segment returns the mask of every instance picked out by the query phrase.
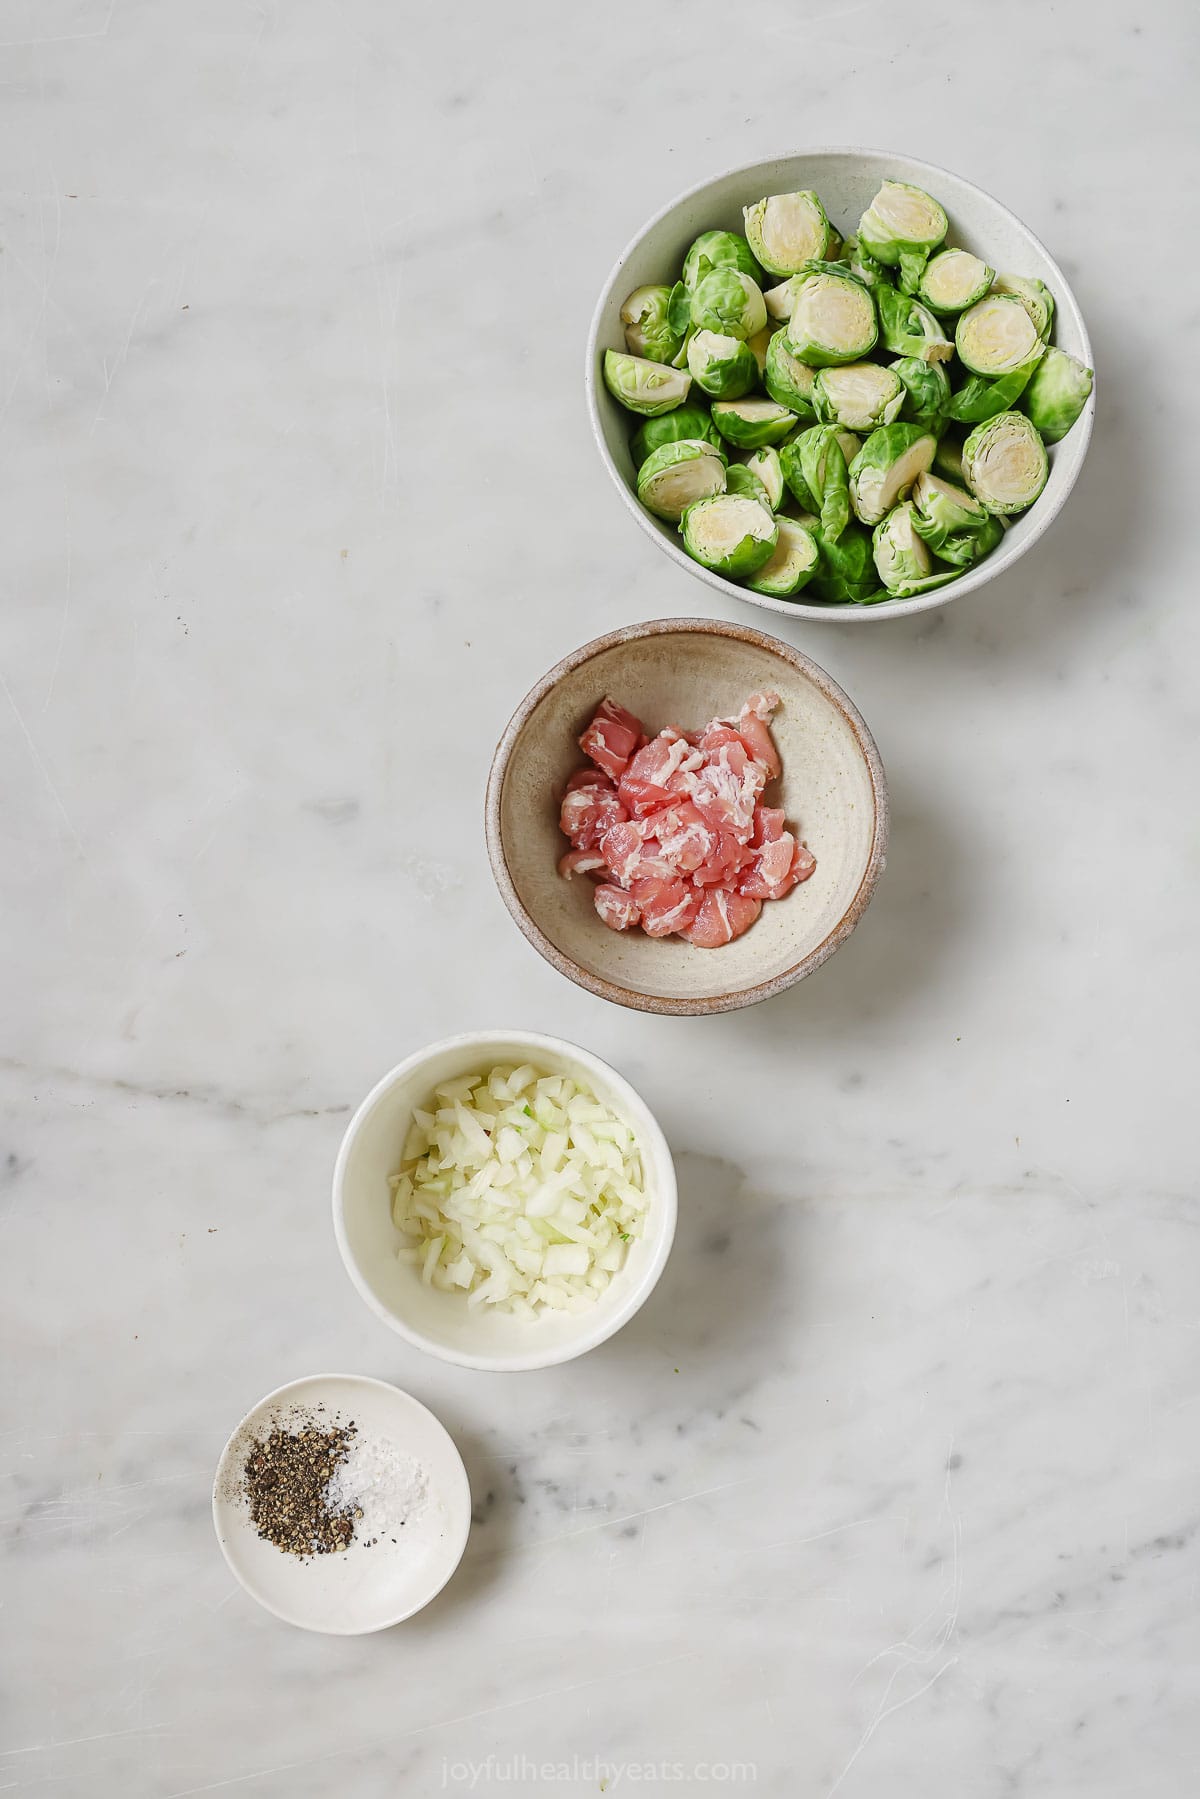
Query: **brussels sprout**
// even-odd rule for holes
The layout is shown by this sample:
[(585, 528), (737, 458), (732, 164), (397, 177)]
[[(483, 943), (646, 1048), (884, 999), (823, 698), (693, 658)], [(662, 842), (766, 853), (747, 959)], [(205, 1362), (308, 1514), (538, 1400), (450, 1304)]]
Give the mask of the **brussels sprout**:
[(654, 451), (638, 471), (636, 490), (639, 501), (658, 516), (677, 523), (687, 507), (700, 499), (724, 492), (726, 488), (725, 464), (712, 445), (703, 440), (684, 439), (665, 444)]
[(878, 310), (881, 334), (885, 347), (898, 356), (915, 357), (932, 362), (946, 361), (954, 354), (954, 343), (945, 335), (933, 314), (917, 301), (900, 293), (889, 282), (880, 280), (872, 290)]
[(691, 376), (660, 363), (609, 350), (604, 353), (603, 378), (610, 393), (628, 409), (648, 417), (653, 417), (674, 409), (686, 399), (691, 385)]
[(722, 267), (707, 275), (692, 292), (692, 321), (697, 329), (718, 332), (744, 340), (754, 336), (765, 327), (767, 314), (761, 291), (752, 279), (735, 268)]
[(738, 448), (755, 449), (782, 441), (797, 423), (795, 414), (770, 399), (751, 398), (739, 400), (715, 402), (712, 409), (713, 422), (726, 440)]
[(836, 542), (850, 519), (847, 463), (835, 429), (825, 425), (816, 425), (801, 433), (780, 451), (781, 467), (789, 489), (802, 505), (819, 515), (821, 536), (827, 541)]
[(774, 512), (765, 485), (756, 473), (743, 463), (732, 463), (726, 471), (725, 489), (727, 493), (739, 495), (756, 501), (769, 511)]
[(771, 510), (777, 512), (784, 496), (784, 481), (779, 453), (773, 446), (765, 446), (747, 455), (744, 466), (762, 482)]
[(778, 330), (768, 342), (763, 379), (767, 394), (780, 405), (788, 408), (803, 419), (813, 419), (815, 415), (812, 399), (815, 376), (814, 370), (794, 356), (788, 346), (786, 332)]
[(871, 291), (845, 273), (811, 272), (798, 278), (795, 304), (783, 332), (792, 355), (813, 367), (834, 366), (859, 361), (867, 355), (877, 342), (878, 328)]
[(799, 271), (808, 260), (827, 257), (839, 240), (816, 193), (808, 190), (768, 197), (744, 209), (746, 236), (754, 254), (764, 270), (777, 275), (790, 275)]
[(741, 272), (757, 284), (761, 284), (762, 272), (745, 238), (735, 233), (722, 230), (711, 230), (700, 234), (691, 245), (685, 257), (682, 272), (682, 284), (692, 292), (708, 274), (721, 267), (731, 267)]
[(759, 332), (747, 341), (747, 346), (755, 358), (757, 376), (760, 380), (765, 372), (766, 356), (772, 336), (779, 334), (779, 324), (769, 319), (767, 325)]
[(667, 305), (667, 323), (672, 332), (682, 339), (686, 338), (692, 327), (692, 313), (691, 290), (680, 280), (670, 290)]
[(813, 404), (818, 421), (865, 432), (892, 421), (899, 413), (905, 397), (905, 388), (894, 371), (872, 361), (821, 369), (816, 375), (813, 392)]
[(778, 539), (775, 551), (756, 573), (747, 579), (746, 585), (755, 592), (773, 597), (786, 597), (796, 594), (808, 583), (817, 567), (819, 556), (817, 540), (811, 531), (794, 519), (779, 519), (778, 524)]
[(1039, 343), (1031, 359), (994, 380), (971, 374), (953, 396), (947, 409), (947, 417), (956, 422), (977, 424), (1010, 409), (1025, 390), (1045, 350)]
[(769, 317), (781, 323), (790, 317), (794, 306), (798, 287), (794, 278), (790, 278), (764, 292), (764, 303)]
[(639, 469), (653, 451), (664, 444), (687, 438), (705, 440), (719, 448), (722, 442), (706, 406), (691, 402), (657, 418), (646, 419), (638, 428), (631, 441), (631, 454), (635, 468)]
[(1028, 310), (1017, 296), (1003, 293), (992, 293), (959, 316), (955, 331), (955, 342), (959, 359), (970, 372), (992, 379), (1021, 367), (1039, 353), (1040, 339)]
[(1043, 282), (1037, 279), (1002, 273), (995, 277), (994, 286), (997, 291), (1014, 295), (1024, 304), (1039, 336), (1043, 342), (1048, 341), (1055, 307), (1053, 295)]
[(1003, 536), (1003, 528), (968, 491), (926, 471), (917, 477), (912, 491), (913, 527), (919, 536), (940, 559), (959, 567), (966, 566), (990, 552)]
[(1081, 414), (1092, 391), (1093, 371), (1068, 354), (1054, 347), (1048, 347), (1036, 368), (1024, 395), (1024, 407), (1045, 443), (1055, 443), (1066, 435)]
[(955, 483), (961, 483), (963, 479), (962, 460), (962, 441), (946, 433), (939, 441), (932, 466), (939, 475)]
[(843, 453), (848, 468), (862, 446), (862, 440), (854, 433), (846, 429), (835, 428), (834, 435)]
[(1009, 411), (976, 426), (963, 445), (963, 473), (969, 489), (992, 514), (1018, 513), (1033, 503), (1043, 490), (1048, 476), (1048, 460), (1043, 442), (1035, 426), (1022, 413)]
[(687, 351), (687, 364), (698, 386), (706, 393), (721, 398), (740, 398), (757, 384), (758, 370), (756, 360), (748, 345), (737, 338), (701, 329), (690, 338)]
[(778, 541), (778, 525), (771, 513), (755, 500), (736, 495), (719, 495), (698, 501), (684, 513), (680, 526), (687, 552), (705, 567), (736, 578), (753, 574), (772, 556)]
[(885, 180), (860, 221), (857, 236), (858, 244), (880, 263), (900, 269), (900, 285), (903, 293), (914, 293), (929, 256), (945, 238), (948, 227), (947, 215), (940, 204), (924, 191), (910, 184)]
[(870, 600), (878, 591), (879, 583), (873, 560), (871, 536), (859, 526), (852, 524), (833, 542), (818, 534), (819, 561), (811, 582), (812, 590), (816, 597), (828, 602), (861, 604)]
[(950, 382), (944, 364), (927, 361), (918, 357), (902, 357), (891, 365), (891, 371), (902, 383), (906, 394), (898, 416), (916, 423), (935, 434), (940, 431), (951, 400)]
[(851, 465), (849, 473), (849, 495), (854, 512), (863, 523), (872, 526), (879, 522), (910, 489), (918, 474), (930, 467), (936, 447), (936, 439), (915, 423), (894, 423), (879, 428), (870, 435)]
[(881, 279), (886, 278), (883, 265), (862, 246), (856, 236), (851, 236), (844, 241), (843, 256), (851, 274), (865, 285), (872, 286)]
[(928, 547), (914, 529), (914, 508), (910, 501), (893, 508), (875, 527), (872, 540), (874, 561), (881, 583), (892, 593), (906, 584), (924, 579), (932, 573), (932, 561)]
[(671, 363), (680, 348), (681, 334), (672, 329), (668, 317), (671, 290), (664, 285), (646, 285), (637, 289), (627, 297), (620, 311), (627, 350), (632, 355), (663, 363)]
[(955, 314), (973, 305), (987, 293), (996, 273), (979, 258), (962, 249), (947, 249), (935, 255), (926, 266), (917, 289), (918, 298), (937, 315)]

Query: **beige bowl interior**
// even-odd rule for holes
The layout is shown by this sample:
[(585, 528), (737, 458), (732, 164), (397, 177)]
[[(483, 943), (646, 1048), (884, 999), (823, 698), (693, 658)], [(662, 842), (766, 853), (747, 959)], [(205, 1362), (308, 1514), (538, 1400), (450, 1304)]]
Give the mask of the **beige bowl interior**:
[[(674, 1012), (722, 1010), (763, 998), (812, 970), (848, 935), (866, 905), (886, 844), (886, 805), (882, 769), (867, 729), (842, 691), (807, 658), (758, 632), (702, 621), (679, 620), (632, 628), (585, 648), (550, 676), (517, 714), (499, 751), (489, 801), (489, 832), (498, 879), (517, 922), (544, 955), (572, 979), (623, 1004)], [(555, 868), (568, 845), (558, 830), (559, 801), (566, 779), (584, 760), (576, 741), (606, 693), (639, 715), (651, 734), (669, 723), (694, 729), (715, 715), (735, 714), (749, 693), (772, 687), (784, 701), (773, 725), (784, 765), (782, 780), (767, 791), (768, 802), (785, 806), (789, 823), (818, 859), (815, 874), (784, 900), (765, 904), (760, 918), (742, 938), (717, 950), (698, 950), (678, 939), (652, 940), (639, 932), (613, 933), (595, 914), (590, 878), (561, 879)]]

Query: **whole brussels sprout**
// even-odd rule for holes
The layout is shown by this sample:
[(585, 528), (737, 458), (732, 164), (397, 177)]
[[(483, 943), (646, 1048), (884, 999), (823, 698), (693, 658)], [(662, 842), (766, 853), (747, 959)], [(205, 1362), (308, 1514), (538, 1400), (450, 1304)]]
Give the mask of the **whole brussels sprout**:
[(719, 448), (723, 441), (712, 422), (707, 406), (689, 402), (661, 416), (645, 419), (635, 432), (631, 442), (631, 454), (635, 468), (639, 468), (654, 450), (663, 444), (684, 439), (705, 439)]
[(1065, 436), (1080, 416), (1092, 391), (1093, 371), (1065, 352), (1051, 345), (1038, 363), (1024, 394), (1024, 408), (1046, 444), (1056, 442)]
[(745, 340), (754, 336), (766, 326), (767, 318), (762, 292), (752, 278), (731, 267), (722, 267), (705, 276), (692, 292), (691, 311), (693, 324), (699, 330), (707, 330)]
[(918, 357), (903, 357), (891, 364), (891, 371), (902, 383), (905, 395), (899, 414), (901, 418), (918, 424), (935, 434), (941, 431), (952, 398), (949, 379), (944, 363), (930, 362)]
[(705, 393), (718, 398), (737, 399), (748, 393), (757, 383), (758, 369), (755, 357), (748, 345), (736, 337), (700, 329), (690, 339), (687, 351), (687, 364), (696, 383)]
[(880, 584), (873, 560), (871, 536), (859, 526), (852, 523), (836, 541), (827, 540), (822, 534), (817, 537), (819, 556), (818, 565), (809, 585), (815, 597), (830, 603), (866, 604), (877, 595)]
[(682, 283), (688, 289), (693, 291), (707, 275), (721, 267), (732, 267), (748, 277), (757, 284), (761, 284), (762, 272), (746, 239), (738, 234), (722, 230), (711, 230), (699, 234), (690, 247), (683, 262)]

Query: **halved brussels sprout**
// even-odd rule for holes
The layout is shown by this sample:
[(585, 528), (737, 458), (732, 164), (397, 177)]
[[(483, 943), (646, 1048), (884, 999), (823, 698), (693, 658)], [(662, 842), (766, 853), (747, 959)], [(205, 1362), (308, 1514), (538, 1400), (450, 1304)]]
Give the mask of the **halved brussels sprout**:
[(778, 519), (778, 545), (769, 560), (753, 575), (748, 578), (746, 584), (752, 591), (773, 597), (787, 597), (798, 593), (810, 580), (818, 565), (819, 553), (817, 540), (811, 531), (794, 519)]
[(769, 511), (774, 512), (764, 482), (744, 463), (731, 463), (726, 471), (725, 492), (755, 500)]
[(826, 257), (839, 240), (816, 193), (807, 190), (770, 196), (744, 209), (746, 236), (754, 255), (765, 270), (776, 275), (790, 275), (799, 271), (808, 260)]
[(916, 424), (899, 422), (881, 427), (870, 435), (851, 465), (849, 473), (849, 495), (854, 512), (863, 523), (872, 526), (879, 522), (908, 491), (920, 473), (930, 467), (936, 447), (936, 438)]
[(697, 330), (708, 330), (747, 340), (765, 328), (767, 315), (761, 290), (753, 279), (735, 267), (721, 267), (704, 277), (692, 292), (691, 307), (692, 321)]
[(786, 331), (777, 331), (768, 342), (763, 379), (767, 394), (780, 405), (788, 408), (802, 418), (815, 418), (812, 400), (815, 372), (809, 365), (799, 360), (788, 347)]
[(977, 257), (963, 249), (944, 250), (933, 256), (924, 269), (917, 291), (919, 299), (936, 314), (948, 315), (960, 312), (981, 300), (991, 287), (996, 272)]
[(669, 321), (669, 312), (671, 289), (664, 285), (646, 285), (637, 289), (627, 297), (620, 310), (627, 350), (633, 355), (662, 363), (670, 364), (680, 348), (681, 334), (673, 329)]
[(970, 372), (992, 379), (1020, 368), (1039, 353), (1040, 339), (1028, 310), (1018, 296), (993, 292), (959, 316), (955, 331), (955, 342), (959, 359)]
[(778, 541), (778, 525), (771, 513), (755, 500), (736, 495), (721, 495), (698, 501), (684, 513), (680, 526), (686, 550), (696, 560), (709, 569), (737, 578), (753, 574), (772, 556)]
[(1003, 534), (1003, 527), (968, 491), (935, 475), (923, 471), (912, 490), (913, 527), (919, 536), (940, 559), (959, 567), (967, 566), (993, 549)]
[(835, 366), (854, 362), (866, 357), (877, 341), (878, 327), (871, 291), (846, 273), (813, 272), (797, 278), (796, 301), (783, 333), (793, 356), (814, 367)]
[(948, 229), (947, 215), (939, 203), (913, 184), (885, 180), (860, 221), (857, 236), (858, 244), (878, 262), (890, 267), (899, 267), (901, 290), (910, 294), (914, 292), (929, 256), (943, 240)]
[(683, 263), (682, 282), (688, 290), (694, 290), (705, 277), (715, 269), (722, 267), (733, 267), (759, 284), (762, 272), (745, 238), (735, 233), (722, 230), (710, 230), (700, 234), (690, 246)]
[(1039, 279), (1001, 273), (994, 278), (995, 290), (1017, 296), (1022, 301), (1030, 315), (1039, 336), (1044, 342), (1048, 341), (1055, 307), (1054, 297), (1048, 288)]
[(1053, 443), (1065, 436), (1081, 414), (1092, 391), (1093, 371), (1065, 352), (1052, 346), (1047, 348), (1036, 368), (1024, 395), (1024, 407), (1045, 443)]
[(871, 361), (820, 369), (816, 375), (813, 392), (813, 405), (819, 421), (862, 432), (869, 432), (882, 424), (890, 423), (899, 413), (905, 398), (905, 388), (895, 371)]
[(1048, 460), (1043, 442), (1035, 426), (1022, 413), (1009, 411), (978, 425), (963, 445), (963, 474), (971, 491), (991, 513), (1006, 515), (1023, 511), (1039, 497), (1048, 477)]
[(821, 536), (827, 541), (836, 542), (850, 519), (847, 463), (836, 430), (828, 425), (815, 425), (800, 434), (780, 451), (781, 468), (789, 488), (803, 506), (819, 514)]
[(712, 410), (713, 422), (723, 437), (738, 448), (753, 449), (781, 442), (797, 423), (796, 414), (769, 399), (751, 398), (732, 401), (715, 401)]
[(871, 536), (859, 526), (851, 523), (836, 541), (829, 541), (822, 535), (818, 536), (819, 562), (811, 581), (812, 593), (826, 602), (862, 604), (872, 599), (879, 590), (878, 576), (873, 563)]
[(902, 357), (891, 365), (891, 371), (902, 383), (906, 394), (898, 416), (918, 424), (935, 434), (940, 431), (951, 400), (951, 388), (945, 365), (915, 357)]
[(719, 398), (740, 398), (756, 385), (758, 376), (757, 362), (749, 346), (738, 338), (708, 330), (699, 330), (690, 338), (687, 350), (687, 364), (696, 383), (704, 392)]
[(669, 411), (686, 401), (691, 385), (691, 375), (659, 363), (608, 349), (605, 353), (603, 368), (604, 382), (610, 393), (629, 410), (651, 418)]
[(946, 410), (947, 417), (956, 422), (976, 424), (1011, 409), (1025, 390), (1045, 351), (1039, 342), (1033, 356), (1026, 362), (993, 380), (979, 375), (970, 375), (953, 396)]
[(779, 334), (779, 324), (769, 319), (767, 325), (753, 337), (747, 341), (747, 346), (755, 358), (757, 377), (761, 379), (765, 371), (766, 355), (772, 336)]
[(654, 451), (638, 471), (636, 494), (640, 502), (659, 517), (678, 523), (687, 508), (699, 500), (726, 491), (726, 472), (724, 462), (712, 445), (705, 441), (684, 439), (665, 444)]
[(690, 402), (656, 418), (647, 419), (638, 427), (631, 441), (631, 454), (635, 469), (639, 469), (653, 451), (666, 443), (687, 439), (705, 440), (719, 448), (723, 442), (712, 421), (707, 406)]
[(773, 446), (765, 446), (746, 456), (745, 465), (762, 483), (772, 510), (777, 512), (783, 500), (785, 487), (779, 452)]
[(842, 450), (848, 468), (862, 446), (862, 440), (854, 433), (844, 428), (835, 428), (834, 435)]
[(877, 306), (881, 333), (885, 347), (898, 356), (919, 358), (931, 362), (947, 361), (954, 354), (954, 344), (944, 333), (939, 322), (929, 310), (917, 301), (900, 293), (888, 282), (882, 280), (871, 290)]
[(914, 508), (910, 501), (893, 508), (875, 527), (872, 540), (874, 561), (881, 582), (891, 593), (911, 582), (922, 580), (933, 572), (933, 564), (927, 545), (914, 529)]

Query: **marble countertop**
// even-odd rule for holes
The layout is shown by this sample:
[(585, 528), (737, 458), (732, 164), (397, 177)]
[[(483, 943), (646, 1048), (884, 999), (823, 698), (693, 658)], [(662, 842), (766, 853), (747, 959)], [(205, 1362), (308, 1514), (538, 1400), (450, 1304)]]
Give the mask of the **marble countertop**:
[[(0, 636), (3, 880), (0, 1791), (52, 1796), (331, 1795), (750, 1791), (796, 1799), (1189, 1799), (1199, 1788), (1200, 1218), (1195, 1192), (1196, 607), (1190, 505), (1171, 446), (1195, 425), (1183, 365), (1140, 348), (1187, 341), (1195, 282), (1131, 280), (1130, 248), (1194, 258), (1178, 227), (1197, 176), (1189, 6), (1009, 0), (1002, 33), (988, 8), (762, 0), (751, 16), (702, 0), (667, 20), (644, 5), (398, 8), (377, 0), (153, 6), (146, 0), (4, 0), (0, 348), (5, 554)], [(852, 137), (945, 162), (1003, 198), (1063, 261), (1089, 323), (1100, 377), (1090, 459), (1061, 521), (1011, 575), (946, 610), (862, 631), (743, 614), (801, 645), (845, 684), (877, 734), (894, 795), (890, 866), (860, 932), (818, 975), (768, 1006), (703, 1021), (628, 1015), (567, 985), (520, 940), (490, 882), (480, 821), (489, 750), (516, 700), (561, 653), (631, 619), (720, 609), (626, 519), (587, 434), (580, 358), (593, 296), (630, 231), (681, 188), (734, 161)], [(327, 1210), (330, 1167), (349, 1110), (381, 1071), (430, 1037), (493, 1023), (548, 1030), (590, 1045), (636, 1081), (665, 1124), (682, 1177), (678, 1247), (657, 1295), (622, 1335), (576, 1364), (529, 1376), (478, 1376), (414, 1352), (367, 1313), (337, 1262)], [(375, 1639), (325, 1640), (282, 1627), (236, 1589), (212, 1539), (208, 1487), (221, 1442), (246, 1407), (281, 1381), (328, 1367), (389, 1377), (435, 1409), (464, 1449), (478, 1516), (461, 1574), (420, 1619)]]

